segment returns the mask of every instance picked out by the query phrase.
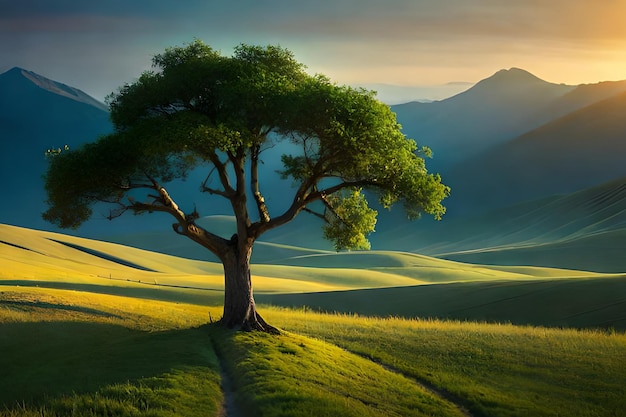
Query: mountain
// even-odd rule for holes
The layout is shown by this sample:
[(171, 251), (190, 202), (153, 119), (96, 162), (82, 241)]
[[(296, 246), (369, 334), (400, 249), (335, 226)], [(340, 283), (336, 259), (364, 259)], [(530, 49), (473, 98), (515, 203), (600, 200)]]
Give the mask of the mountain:
[[(379, 207), (378, 231), (371, 237), (373, 248), (415, 251), (458, 259), (506, 263), (515, 258), (525, 262), (549, 262), (535, 254), (550, 254), (542, 249), (552, 247), (555, 266), (568, 267), (567, 263), (585, 258), (584, 253), (593, 254), (599, 262), (588, 261), (588, 268), (601, 270), (600, 262), (619, 271), (622, 266), (608, 261), (605, 255), (614, 253), (624, 240), (623, 227), (609, 222), (621, 219), (621, 212), (602, 211), (595, 217), (573, 210), (574, 205), (593, 197), (566, 199), (572, 193), (626, 175), (623, 159), (626, 143), (626, 82), (614, 82), (575, 86), (548, 83), (523, 70), (512, 69), (500, 71), (461, 94), (439, 102), (407, 104), (393, 107), (407, 134), (434, 148), (436, 160), (429, 162), (429, 169), (442, 172), (445, 183), (452, 186), (452, 197), (444, 202), (450, 211), (441, 223), (427, 218), (409, 225), (400, 206), (389, 212)], [(74, 148), (113, 130), (105, 106), (79, 90), (18, 67), (0, 75), (0, 141), (5, 147), (0, 159), (0, 177), (5, 191), (0, 208), (0, 223), (54, 231), (39, 215), (46, 208), (42, 176), (46, 169), (45, 149), (67, 145)], [(97, 208), (91, 220), (75, 232), (82, 236), (126, 243), (195, 258), (208, 259), (206, 251), (171, 234), (171, 219), (161, 213), (138, 217), (126, 215), (112, 222), (105, 219), (106, 210)], [(304, 213), (293, 223), (265, 235), (255, 250), (255, 262), (273, 261), (287, 254), (319, 252), (332, 248), (321, 236), (320, 226)], [(206, 179), (207, 169), (192, 171), (187, 180), (168, 184), (168, 189), (188, 211), (194, 207), (228, 237), (234, 232), (230, 218), (215, 215), (231, 214), (225, 203), (197, 193), (197, 186)], [(281, 166), (280, 153), (298, 152), (287, 142), (281, 142), (263, 154), (263, 194), (274, 216), (289, 203), (291, 182), (282, 180), (274, 173)], [(614, 229), (598, 231), (593, 224), (614, 225)], [(410, 134), (411, 126), (429, 135)], [(600, 206), (610, 203), (597, 196)], [(595, 251), (599, 246), (608, 248), (602, 253)], [(585, 219), (600, 219), (593, 223), (584, 223)], [(571, 234), (558, 234), (571, 228)], [(611, 209), (622, 206), (611, 204)]]
[(608, 81), (591, 84), (583, 84), (578, 86), (573, 90), (549, 103), (544, 107), (537, 110), (537, 113), (544, 115), (545, 122), (553, 120), (590, 105), (612, 97), (626, 91), (626, 80), (622, 81)]
[(477, 213), (487, 208), (495, 208), (560, 193), (569, 193), (626, 175), (626, 117), (626, 91), (566, 115), (528, 132), (515, 139), (498, 145), (482, 154), (466, 160), (449, 171), (446, 179), (454, 192), (449, 202), (450, 210), (459, 214)]
[(4, 149), (0, 156), (0, 179), (3, 189), (11, 191), (3, 193), (2, 202), (0, 206), (0, 222), (30, 227), (51, 228), (41, 218), (40, 214), (44, 209), (45, 196), (42, 177), (46, 168), (45, 150), (69, 145), (71, 149), (82, 143), (94, 141), (98, 136), (113, 131), (106, 106), (80, 90), (46, 78), (36, 73), (19, 68), (14, 68), (0, 75), (0, 143)]
[(447, 98), (460, 93), (470, 88), (474, 84), (466, 82), (453, 82), (441, 85), (419, 86), (407, 86), (377, 83), (375, 84), (366, 84), (356, 87), (363, 87), (377, 92), (377, 99), (389, 105), (401, 104), (414, 101), (419, 102), (430, 102)]
[(9, 85), (3, 91), (9, 94), (14, 93), (22, 94), (25, 89), (33, 89), (33, 87), (49, 92), (56, 95), (68, 98), (77, 102), (86, 104), (104, 111), (108, 112), (108, 107), (103, 103), (97, 100), (80, 90), (62, 83), (51, 80), (34, 72), (17, 67), (15, 67), (0, 76), (3, 77), (4, 82)]
[(429, 103), (409, 103), (392, 107), (406, 135), (415, 139), (419, 144), (428, 146), (433, 150), (434, 158), (429, 165), (436, 170), (444, 170), (453, 164), (482, 152), (494, 145), (512, 139), (545, 122), (536, 111), (554, 100), (574, 90), (575, 86), (549, 83), (540, 79), (528, 72), (517, 68), (499, 71), (490, 77), (481, 81), (468, 90), (445, 100)]

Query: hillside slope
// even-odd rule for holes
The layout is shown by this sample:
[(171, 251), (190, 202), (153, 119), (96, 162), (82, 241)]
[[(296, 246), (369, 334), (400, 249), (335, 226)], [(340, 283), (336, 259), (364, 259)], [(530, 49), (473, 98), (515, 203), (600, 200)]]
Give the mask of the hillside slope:
[(100, 135), (110, 132), (112, 128), (106, 106), (79, 90), (51, 80), (32, 72), (19, 68), (14, 68), (0, 75), (0, 142), (4, 150), (0, 155), (0, 183), (5, 190), (0, 207), (0, 222), (33, 227), (46, 227), (40, 214), (44, 209), (45, 196), (42, 177), (47, 165), (44, 153), (47, 149), (62, 147), (67, 144), (72, 148), (82, 143), (93, 141)]
[[(440, 222), (425, 218), (414, 222), (393, 222), (394, 211), (390, 213), (381, 210), (377, 231), (370, 236), (374, 251), (393, 251), (410, 252), (473, 263), (504, 265), (531, 265), (608, 272), (626, 272), (626, 239), (622, 238), (626, 228), (626, 176), (598, 186), (571, 193), (521, 203), (482, 214), (458, 218), (445, 218)], [(277, 229), (256, 243), (252, 257), (253, 263), (315, 266), (314, 262), (324, 259), (334, 263), (353, 258), (355, 264), (361, 264), (364, 258), (358, 259), (358, 253), (336, 254), (322, 236), (319, 223), (303, 216), (296, 222)], [(115, 242), (192, 259), (215, 260), (205, 249), (190, 241), (166, 230), (162, 232), (143, 233), (130, 231), (124, 235), (111, 236)], [(229, 237), (233, 232), (233, 218), (229, 216), (210, 216), (200, 220), (203, 226)]]
[[(285, 259), (282, 265), (253, 265), (253, 278), (257, 301), (277, 305), (307, 307), (368, 315), (449, 318), (467, 320), (508, 321), (552, 326), (601, 327), (626, 328), (626, 320), (623, 311), (626, 276), (547, 268), (490, 266), (466, 264), (406, 253), (376, 251), (352, 253), (308, 255)], [(126, 297), (218, 306), (223, 302), (223, 279), (220, 264), (187, 260), (108, 243), (4, 225), (0, 225), (0, 290), (20, 288), (71, 290), (84, 293), (120, 295)]]
[(430, 165), (439, 170), (484, 151), (494, 145), (511, 139), (545, 122), (545, 115), (537, 113), (537, 109), (545, 106), (576, 88), (572, 86), (549, 83), (540, 79), (526, 71), (516, 68), (499, 71), (490, 77), (481, 81), (467, 91), (441, 101), (429, 103), (409, 103), (392, 107), (406, 135), (417, 140), (419, 144), (431, 147), (434, 153), (434, 158)]
[[(193, 288), (223, 290), (223, 272), (221, 263), (196, 261), (110, 243), (6, 225), (0, 225), (0, 258), (4, 267), (0, 272), (0, 278), (22, 281), (35, 281), (58, 280), (76, 283), (96, 281), (104, 284), (114, 278), (118, 281), (149, 284), (170, 285)], [(271, 264), (252, 264), (256, 292), (287, 292), (324, 291), (344, 289), (408, 286), (419, 284), (485, 280), (520, 280), (569, 277), (590, 277), (598, 274), (568, 270), (520, 267), (491, 267), (461, 263), (402, 252), (382, 251), (343, 253), (312, 253), (305, 251), (301, 254), (294, 250), (290, 256)]]
[(431, 223), (420, 232), (395, 242), (418, 252), (440, 257), (468, 262), (508, 265), (534, 265), (609, 272), (626, 272), (626, 206), (626, 176), (598, 186), (567, 194), (526, 202), (484, 214), (442, 222), (438, 224)]
[(502, 207), (527, 200), (540, 198), (559, 193), (569, 193), (621, 177), (626, 176), (626, 167), (624, 156), (626, 152), (626, 92), (584, 108), (560, 118), (476, 157), (465, 161), (447, 174), (447, 181), (454, 191), (448, 203), (451, 214), (475, 213), (490, 208)]

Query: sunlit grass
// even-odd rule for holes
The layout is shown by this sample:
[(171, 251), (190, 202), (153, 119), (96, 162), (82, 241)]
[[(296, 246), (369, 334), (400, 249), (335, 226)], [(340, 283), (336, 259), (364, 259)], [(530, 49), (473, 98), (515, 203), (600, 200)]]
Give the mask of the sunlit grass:
[(235, 332), (214, 328), (212, 333), (225, 364), (233, 376), (233, 382), (238, 391), (237, 400), (249, 415), (270, 416), (443, 416), (461, 416), (461, 412), (452, 404), (428, 392), (411, 380), (385, 369), (379, 365), (322, 341), (289, 333), (277, 337), (264, 334)]
[(0, 370), (0, 414), (9, 416), (124, 415), (177, 416), (216, 415), (222, 401), (218, 361), (206, 332), (197, 326), (207, 322), (207, 309), (196, 306), (135, 299), (124, 297), (48, 289), (3, 287), (0, 296)]
[[(287, 331), (280, 338), (256, 333), (238, 333), (203, 325), (221, 315), (221, 308), (64, 290), (2, 286), (0, 290), (0, 355), (0, 414), (18, 417), (37, 415), (199, 415), (218, 415), (223, 396), (220, 387), (219, 361), (231, 375), (237, 402), (253, 415), (273, 416), (310, 415), (460, 415), (459, 406), (483, 416), (618, 416), (626, 407), (626, 335), (618, 333), (451, 321), (369, 318), (350, 315), (333, 315), (260, 306), (263, 317)], [(440, 392), (432, 395), (413, 381), (421, 381)], [(212, 347), (217, 345), (220, 359)]]
[[(307, 309), (291, 310), (260, 306), (263, 317), (287, 331), (280, 337), (220, 330), (206, 324), (221, 317), (222, 279), (219, 265), (174, 258), (109, 244), (68, 237), (72, 244), (85, 245), (104, 254), (97, 256), (51, 241), (46, 233), (0, 226), (2, 243), (0, 285), (0, 415), (14, 416), (97, 415), (219, 415), (224, 395), (220, 387), (220, 363), (231, 375), (237, 401), (253, 415), (459, 415), (461, 406), (480, 416), (616, 416), (626, 409), (626, 335), (605, 325), (603, 332), (456, 321), (388, 319), (314, 313)], [(426, 307), (424, 317), (454, 310), (479, 319), (487, 311), (502, 319), (517, 317), (531, 323), (555, 312), (574, 318), (590, 314), (592, 323), (624, 323), (619, 292), (625, 278), (541, 268), (471, 266), (407, 254), (381, 253), (322, 255), (318, 267), (306, 266), (314, 256), (292, 261), (299, 266), (262, 265), (252, 271), (259, 301), (269, 293), (372, 287), (394, 284), (399, 287), (373, 291), (317, 294), (333, 305), (376, 313), (378, 306), (415, 316), (412, 305), (421, 299)], [(423, 282), (475, 281), (463, 283), (407, 288), (400, 285)], [(585, 307), (575, 303), (551, 304), (557, 292), (567, 299), (585, 298)], [(107, 257), (120, 258), (150, 270), (126, 266)], [(358, 260), (358, 268), (340, 268), (347, 260)], [(430, 393), (414, 381), (422, 382), (438, 392)]]
[[(187, 287), (218, 291), (223, 291), (223, 268), (219, 263), (190, 260), (105, 242), (5, 225), (0, 225), (1, 264), (0, 279), (35, 283), (45, 281), (70, 284), (111, 286), (136, 289), (136, 284), (155, 287), (164, 286)], [(354, 289), (410, 286), (419, 284), (503, 280), (527, 280), (551, 278), (596, 277), (601, 275), (586, 272), (526, 267), (497, 267), (466, 264), (401, 252), (372, 251), (374, 252), (332, 253), (290, 257), (280, 260), (280, 265), (253, 264), (252, 269), (256, 293), (285, 293), (331, 291)]]
[(497, 416), (615, 416), (626, 410), (626, 335), (619, 333), (562, 329), (451, 321), (368, 318), (353, 316), (321, 315), (302, 310), (298, 311), (277, 309), (265, 314), (275, 324), (291, 331), (316, 337), (389, 366), (460, 398), (470, 411), (480, 415)]

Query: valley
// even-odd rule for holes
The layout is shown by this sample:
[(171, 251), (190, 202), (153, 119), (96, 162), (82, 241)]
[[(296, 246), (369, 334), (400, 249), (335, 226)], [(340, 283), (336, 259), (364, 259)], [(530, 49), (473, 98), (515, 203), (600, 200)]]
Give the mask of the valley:
[[(254, 265), (254, 281), (259, 309), (267, 320), (283, 329), (280, 336), (226, 330), (213, 323), (221, 316), (223, 293), (218, 264), (182, 259), (108, 243), (3, 225), (0, 231), (2, 269), (0, 277), (0, 365), (5, 372), (0, 380), (0, 414), (4, 416), (59, 415), (208, 415), (351, 415), (526, 416), (550, 416), (565, 412), (568, 416), (617, 415), (624, 407), (626, 328), (626, 275), (531, 267), (493, 267), (473, 265), (395, 252), (319, 254), (289, 257), (282, 265)], [(332, 284), (328, 274), (338, 277)]]
[[(230, 331), (217, 326), (224, 303), (224, 267), (206, 249), (172, 232), (170, 219), (160, 213), (106, 220), (111, 208), (96, 204), (94, 218), (76, 230), (59, 230), (41, 219), (47, 201), (42, 178), (47, 166), (44, 150), (68, 144), (70, 151), (111, 131), (107, 107), (79, 90), (16, 67), (0, 76), (0, 138), (9, 152), (0, 153), (0, 172), (5, 192), (0, 212), (0, 352), (0, 416), (17, 417), (40, 415), (106, 415), (315, 416), (322, 415), (557, 416), (619, 416), (626, 407), (626, 335), (626, 123), (626, 81), (573, 85), (549, 83), (519, 68), (501, 70), (456, 95), (437, 101), (392, 105), (405, 134), (434, 150), (427, 169), (439, 173), (452, 190), (442, 222), (424, 218), (410, 223), (399, 209), (385, 210), (372, 198), (371, 205), (379, 212), (370, 252), (336, 252), (323, 237), (320, 219), (305, 212), (289, 224), (263, 235), (252, 252), (252, 276), (255, 298), (263, 317), (283, 331), (280, 336)], [(196, 196), (198, 185), (207, 183), (206, 165), (202, 165), (166, 187), (188, 212), (198, 210), (197, 224), (228, 240), (238, 230), (227, 206)], [(282, 154), (295, 153), (294, 145), (278, 139), (263, 154), (263, 195), (273, 217), (289, 206), (294, 184), (277, 176)]]

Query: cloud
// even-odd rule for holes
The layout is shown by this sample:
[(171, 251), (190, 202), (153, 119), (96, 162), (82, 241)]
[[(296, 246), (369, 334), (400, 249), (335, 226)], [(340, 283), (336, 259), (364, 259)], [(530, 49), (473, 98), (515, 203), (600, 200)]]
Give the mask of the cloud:
[(554, 73), (553, 79), (559, 81), (559, 73), (574, 77), (577, 67), (604, 68), (602, 77), (615, 77), (620, 63), (626, 63), (626, 26), (622, 22), (626, 7), (626, 0), (604, 0), (600, 2), (577, 0), (528, 0), (521, 2), (489, 0), (322, 0), (315, 2), (276, 0), (234, 0), (230, 1), (198, 0), (118, 0), (96, 1), (72, 0), (21, 0), (0, 2), (0, 65), (20, 65), (42, 71), (44, 75), (65, 74), (64, 82), (82, 82), (99, 85), (91, 89), (100, 97), (136, 76), (150, 65), (151, 56), (169, 46), (182, 44), (197, 37), (227, 54), (239, 43), (277, 43), (292, 50), (314, 72), (322, 72), (341, 82), (443, 83), (449, 81), (477, 81), (501, 68), (519, 66), (530, 70), (545, 69)]

